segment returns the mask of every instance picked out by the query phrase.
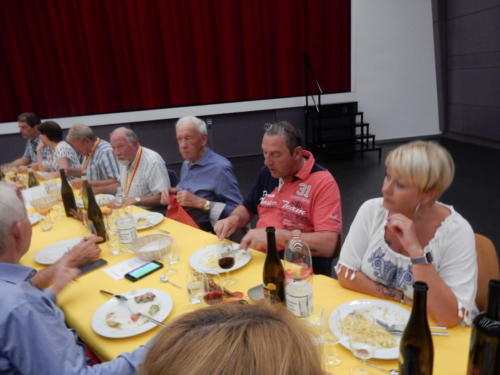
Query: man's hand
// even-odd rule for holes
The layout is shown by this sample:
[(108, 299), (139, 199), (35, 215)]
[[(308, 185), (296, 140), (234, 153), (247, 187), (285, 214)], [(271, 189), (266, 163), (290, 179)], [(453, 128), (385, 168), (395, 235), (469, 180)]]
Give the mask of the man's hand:
[(176, 188), (166, 188), (161, 192), (160, 203), (167, 206), (170, 205), (170, 194), (178, 194), (176, 193), (180, 190)]
[(64, 263), (66, 267), (75, 268), (80, 267), (96, 260), (99, 258), (101, 251), (95, 243), (102, 240), (102, 238), (97, 236), (90, 236), (85, 238), (79, 243), (73, 247), (71, 251), (65, 254), (61, 259), (60, 263)]
[(236, 230), (238, 228), (239, 220), (238, 216), (232, 215), (224, 219), (217, 221), (214, 227), (214, 231), (220, 241), (222, 241), (232, 235)]
[(267, 236), (265, 228), (258, 228), (249, 230), (243, 238), (240, 244), (240, 249), (247, 249), (252, 248), (256, 250), (262, 251), (266, 251), (267, 247)]
[(53, 277), (53, 282), (50, 288), (56, 295), (71, 281), (77, 278), (79, 274), (79, 270), (75, 267), (71, 267), (63, 262), (58, 262), (55, 266)]
[(199, 209), (203, 209), (206, 201), (204, 198), (199, 197), (192, 193), (186, 190), (180, 190), (179, 192), (178, 190), (176, 197), (177, 197), (177, 201), (181, 206), (186, 207), (191, 207)]

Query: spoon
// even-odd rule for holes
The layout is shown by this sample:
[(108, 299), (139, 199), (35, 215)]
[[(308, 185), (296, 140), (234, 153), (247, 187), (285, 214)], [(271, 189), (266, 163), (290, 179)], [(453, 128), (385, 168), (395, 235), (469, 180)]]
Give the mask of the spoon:
[(160, 281), (165, 283), (169, 283), (175, 287), (179, 289), (182, 289), (182, 287), (176, 284), (169, 280), (169, 279), (166, 275), (162, 275), (161, 277), (160, 275)]
[(367, 361), (362, 361), (361, 359), (357, 358), (355, 358), (367, 365), (377, 369), (381, 371), (387, 372), (391, 375), (399, 375), (399, 371), (395, 369), (391, 369), (389, 370), (375, 364)]

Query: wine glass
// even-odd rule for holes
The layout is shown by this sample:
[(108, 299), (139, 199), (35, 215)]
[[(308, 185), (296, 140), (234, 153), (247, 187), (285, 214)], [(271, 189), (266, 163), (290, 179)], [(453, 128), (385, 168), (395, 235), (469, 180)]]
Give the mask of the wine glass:
[[(329, 322), (330, 315), (328, 309), (322, 307), (320, 318), (320, 338), (323, 348), (323, 364), (326, 369), (332, 368), (337, 366), (341, 364), (342, 360), (338, 356), (334, 348), (339, 342), (339, 341), (333, 334), (330, 329)], [(335, 327), (340, 327), (340, 314), (334, 312), (333, 317)]]
[(189, 301), (192, 304), (200, 304), (205, 293), (204, 284), (203, 274), (199, 272), (195, 271), (190, 271), (187, 275), (186, 285), (188, 293)]
[(44, 185), (45, 190), (48, 195), (53, 197), (55, 201), (54, 205), (53, 205), (52, 209), (57, 212), (55, 218), (57, 220), (61, 220), (63, 217), (61, 213), (62, 208), (60, 204), (62, 200), (60, 188), (60, 184), (56, 181), (47, 181)]
[(211, 305), (223, 302), (224, 294), (222, 289), (220, 285), (220, 276), (217, 274), (203, 274), (203, 278), (204, 290), (203, 300), (207, 305)]
[(352, 320), (350, 326), (347, 331), (348, 335), (349, 349), (357, 359), (361, 360), (363, 366), (356, 366), (350, 369), (350, 375), (368, 375), (371, 373), (366, 369), (367, 365), (365, 362), (373, 356), (373, 347), (365, 343), (357, 341), (354, 334), (354, 320)]
[(166, 250), (162, 257), (164, 263), (168, 265), (167, 267), (163, 268), (163, 272), (160, 276), (160, 280), (163, 282), (168, 282), (169, 278), (168, 275), (173, 275), (177, 273), (177, 270), (171, 266), (178, 263), (179, 261), (179, 256), (176, 250), (174, 245), (173, 245), (168, 249)]
[(224, 243), (219, 246), (218, 251), (218, 263), (219, 267), (225, 270), (225, 277), (222, 284), (226, 287), (230, 287), (236, 283), (236, 280), (229, 275), (229, 269), (233, 267), (235, 263), (235, 259), (233, 251), (233, 247), (231, 243)]
[(51, 196), (48, 195), (35, 199), (30, 202), (33, 207), (39, 214), (43, 216), (43, 219), (41, 223), (41, 227), (42, 231), (50, 231), (52, 228), (52, 223), (49, 214), (51, 209), (55, 202), (55, 198)]
[(107, 228), (108, 239), (107, 244), (110, 255), (116, 256), (120, 254), (120, 250), (118, 234), (118, 229), (116, 223), (116, 215), (117, 217), (116, 211), (110, 206), (104, 206), (100, 209), (105, 220), (106, 230)]

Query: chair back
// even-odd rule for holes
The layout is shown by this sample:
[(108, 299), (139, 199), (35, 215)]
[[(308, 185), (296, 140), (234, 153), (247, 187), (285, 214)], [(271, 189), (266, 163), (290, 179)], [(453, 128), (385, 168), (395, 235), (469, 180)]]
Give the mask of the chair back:
[(480, 234), (475, 234), (478, 269), (477, 291), (476, 298), (476, 303), (479, 311), (485, 311), (488, 295), (488, 284), (490, 279), (499, 279), (500, 277), (498, 258), (494, 244), (490, 239)]
[(178, 182), (178, 178), (177, 174), (174, 170), (167, 168), (167, 170), (170, 182), (171, 187), (175, 187), (176, 186)]

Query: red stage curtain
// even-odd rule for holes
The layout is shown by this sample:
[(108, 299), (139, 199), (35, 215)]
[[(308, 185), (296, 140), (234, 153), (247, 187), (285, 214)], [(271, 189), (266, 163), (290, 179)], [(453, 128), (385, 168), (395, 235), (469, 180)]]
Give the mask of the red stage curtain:
[(307, 53), (325, 92), (342, 92), (350, 90), (350, 0), (73, 0), (4, 0), (0, 5), (0, 121), (13, 121), (19, 112), (34, 111), (42, 117), (54, 117), (234, 101), (261, 99), (301, 95), (305, 93), (303, 51)]

